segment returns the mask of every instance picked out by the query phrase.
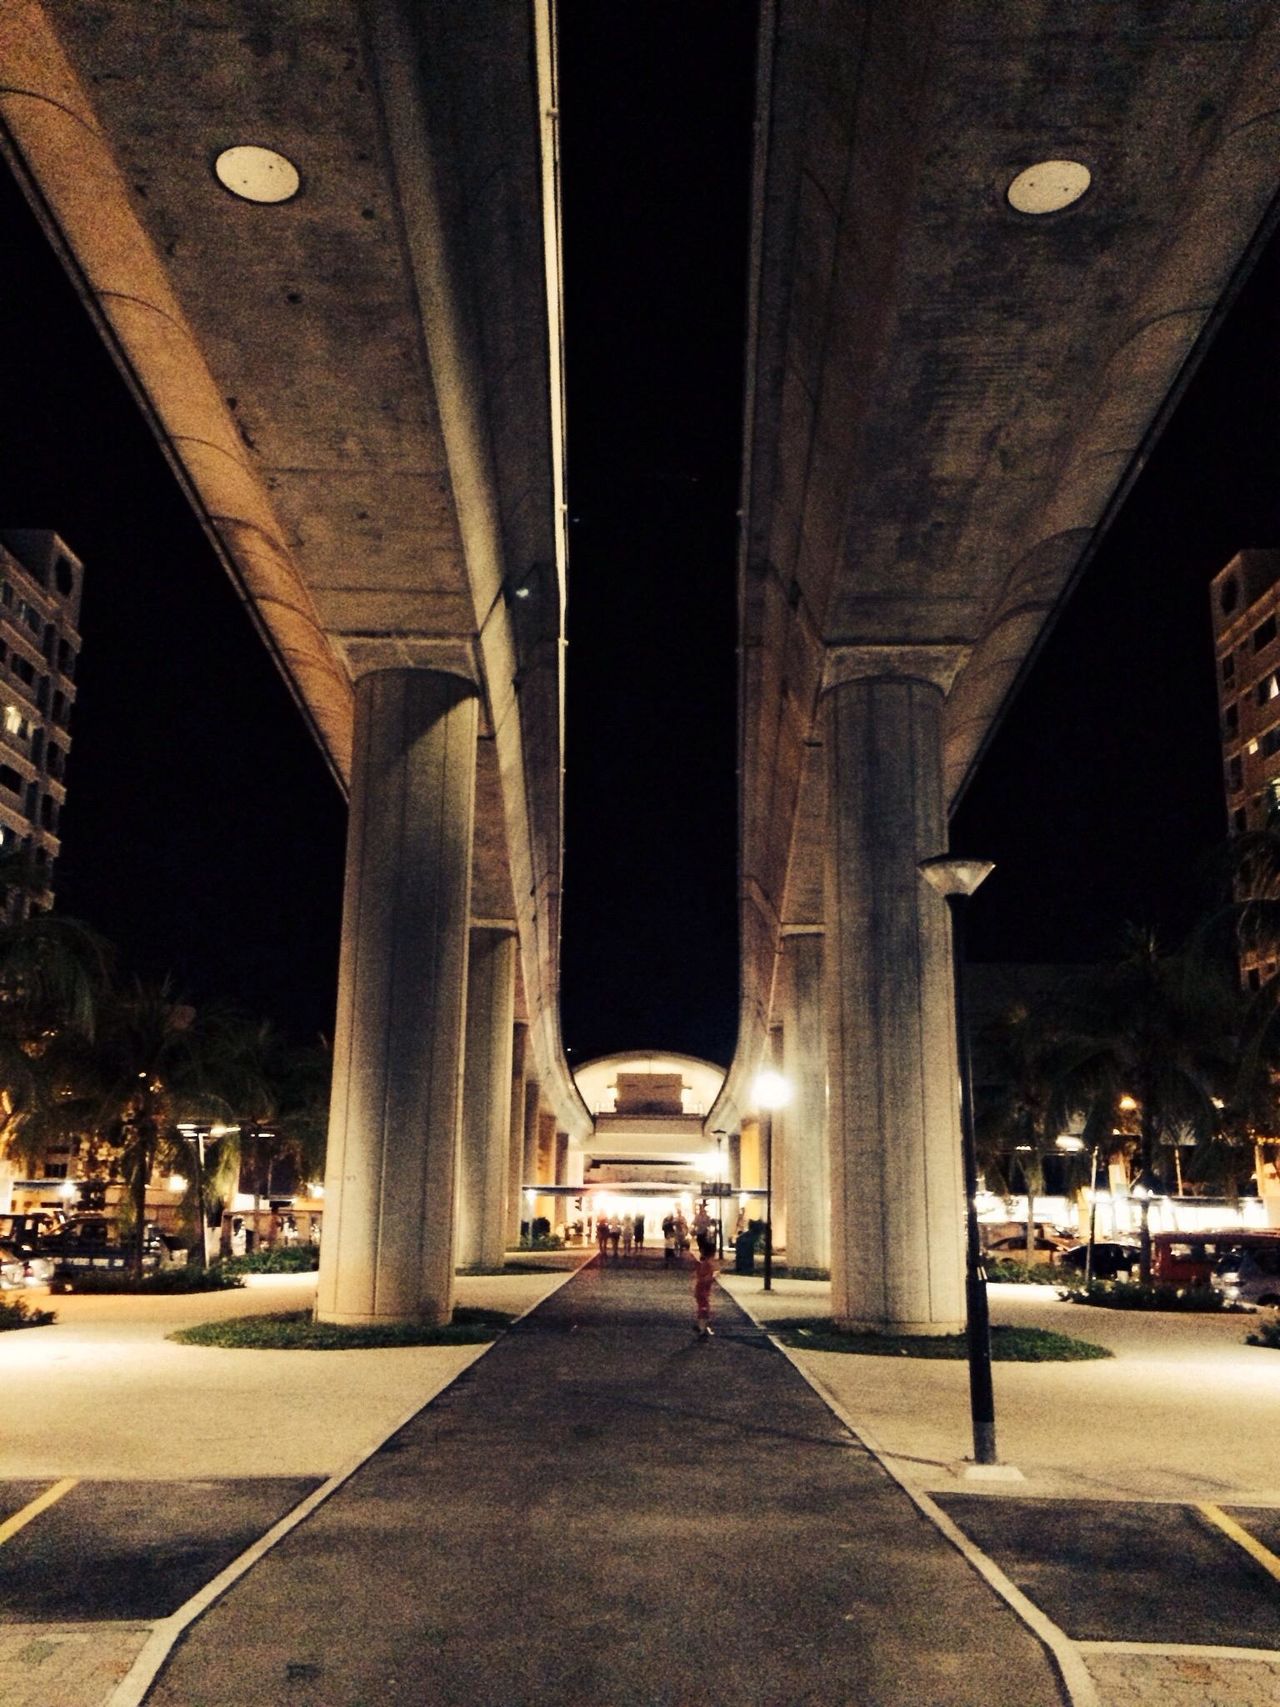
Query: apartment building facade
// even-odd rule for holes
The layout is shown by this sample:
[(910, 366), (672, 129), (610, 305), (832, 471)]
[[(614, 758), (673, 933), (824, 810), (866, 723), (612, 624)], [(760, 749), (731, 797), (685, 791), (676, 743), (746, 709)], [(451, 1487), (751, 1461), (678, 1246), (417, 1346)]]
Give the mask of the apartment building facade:
[(54, 870), (60, 846), (60, 819), (65, 802), (71, 714), (76, 695), (75, 676), (80, 643), (79, 620), (83, 565), (56, 532), (34, 529), (0, 529), (0, 854), (28, 852), (35, 889), (29, 893), (11, 888), (5, 903), (10, 913), (30, 905), (48, 906), (53, 900)]
[[(1226, 800), (1232, 835), (1263, 828), (1272, 810), (1280, 810), (1280, 551), (1258, 549), (1238, 552), (1212, 581), (1211, 594)], [(1257, 988), (1277, 971), (1276, 957), (1245, 950), (1241, 962), (1242, 975), (1251, 988)]]

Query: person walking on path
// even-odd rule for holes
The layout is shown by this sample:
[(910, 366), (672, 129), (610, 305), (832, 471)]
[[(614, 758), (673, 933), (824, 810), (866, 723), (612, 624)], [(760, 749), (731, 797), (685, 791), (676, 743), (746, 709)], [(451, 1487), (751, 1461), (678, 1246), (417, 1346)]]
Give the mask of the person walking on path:
[(622, 1218), (621, 1229), (623, 1256), (628, 1258), (632, 1255), (634, 1236), (634, 1221), (632, 1215), (628, 1214)]
[(703, 1239), (698, 1244), (699, 1257), (694, 1269), (695, 1332), (700, 1338), (712, 1337), (711, 1318), (711, 1292), (716, 1272), (714, 1241)]
[(674, 1263), (676, 1254), (676, 1233), (674, 1216), (669, 1215), (662, 1221), (662, 1229), (664, 1241), (664, 1265), (669, 1266)]

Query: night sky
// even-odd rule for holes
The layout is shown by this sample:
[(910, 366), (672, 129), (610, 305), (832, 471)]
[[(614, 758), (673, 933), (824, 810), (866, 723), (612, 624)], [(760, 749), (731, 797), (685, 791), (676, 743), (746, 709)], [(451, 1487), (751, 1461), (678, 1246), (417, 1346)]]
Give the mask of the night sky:
[[(563, 0), (561, 32), (571, 539), (562, 1028), (574, 1061), (620, 1048), (672, 1048), (728, 1061), (736, 1018), (734, 587), (754, 9), (746, 0), (651, 0), (627, 8)], [(332, 1028), (345, 811), (336, 787), (179, 488), (14, 184), (0, 172), (0, 382), (0, 526), (54, 526), (86, 562), (82, 650), (57, 882), (59, 908), (95, 923), (141, 973), (170, 972), (192, 999), (230, 998), (302, 1038)], [(971, 948), (977, 958), (1079, 961), (1107, 953), (1127, 918), (1149, 919), (1173, 942), (1204, 893), (1203, 864), (1225, 833), (1206, 583), (1239, 546), (1280, 544), (1280, 244), (1271, 244), (1039, 658), (961, 807), (952, 844), (998, 861), (974, 907)]]

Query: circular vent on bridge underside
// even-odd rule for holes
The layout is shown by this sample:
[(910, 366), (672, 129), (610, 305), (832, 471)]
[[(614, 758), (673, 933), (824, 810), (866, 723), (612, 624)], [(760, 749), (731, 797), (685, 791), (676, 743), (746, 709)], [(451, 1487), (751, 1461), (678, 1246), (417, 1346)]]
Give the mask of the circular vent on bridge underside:
[(1090, 168), (1079, 162), (1068, 160), (1046, 160), (1027, 167), (1014, 178), (1008, 187), (1007, 198), (1014, 210), (1027, 214), (1046, 214), (1060, 211), (1078, 201), (1091, 184)]
[(296, 195), (300, 187), (300, 177), (297, 169), (289, 159), (275, 150), (255, 145), (237, 145), (222, 151), (214, 162), (215, 174), (222, 185), (233, 194), (248, 201), (265, 204), (285, 202)]

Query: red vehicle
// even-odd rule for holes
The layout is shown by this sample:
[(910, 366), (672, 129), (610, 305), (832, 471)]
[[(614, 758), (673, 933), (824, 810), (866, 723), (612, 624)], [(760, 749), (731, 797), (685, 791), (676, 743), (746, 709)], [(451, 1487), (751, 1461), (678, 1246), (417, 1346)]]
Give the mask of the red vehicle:
[(1280, 1230), (1249, 1230), (1234, 1228), (1191, 1233), (1181, 1232), (1160, 1232), (1152, 1235), (1152, 1279), (1161, 1284), (1208, 1287), (1226, 1257), (1255, 1246), (1271, 1248), (1280, 1240)]

